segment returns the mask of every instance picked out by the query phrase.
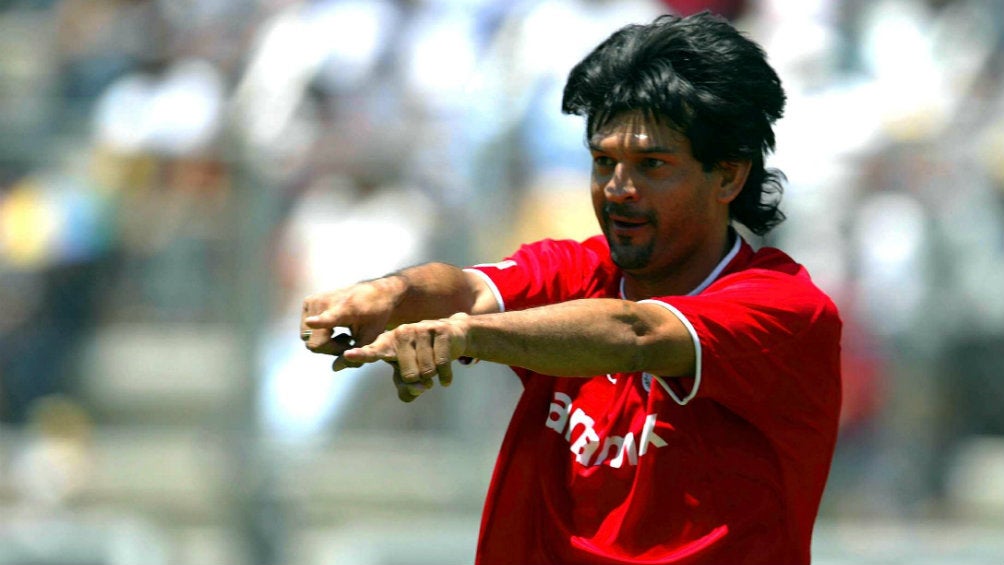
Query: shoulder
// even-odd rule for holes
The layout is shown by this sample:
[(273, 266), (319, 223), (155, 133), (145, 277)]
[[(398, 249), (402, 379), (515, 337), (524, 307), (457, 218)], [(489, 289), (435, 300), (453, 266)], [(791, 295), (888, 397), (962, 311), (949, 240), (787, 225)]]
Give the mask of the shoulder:
[(733, 263), (722, 276), (711, 284), (702, 294), (709, 298), (726, 296), (757, 306), (764, 311), (783, 312), (796, 315), (808, 322), (831, 322), (840, 325), (840, 317), (837, 307), (828, 294), (816, 285), (807, 269), (781, 250), (771, 247), (764, 247), (746, 254)]
[(793, 287), (817, 293), (823, 298), (828, 298), (815, 284), (806, 268), (780, 249), (769, 247), (764, 247), (757, 250), (749, 250), (738, 257), (707, 289), (711, 290), (732, 287), (747, 287), (752, 284), (762, 285), (764, 291), (789, 289)]
[(530, 243), (524, 244), (510, 258), (518, 262), (520, 258), (560, 265), (571, 268), (580, 268), (608, 270), (613, 267), (609, 249), (604, 237), (599, 235), (581, 241), (569, 239), (544, 239)]
[(724, 271), (723, 275), (752, 272), (774, 272), (798, 277), (804, 271), (804, 267), (783, 251), (774, 247), (761, 247), (755, 250), (748, 242), (743, 241), (739, 252), (735, 258)]
[(573, 254), (577, 253), (590, 254), (609, 257), (609, 248), (604, 237), (600, 234), (580, 241), (572, 239), (555, 239), (547, 238), (521, 245), (519, 250), (522, 252), (543, 254), (556, 253)]
[(599, 236), (580, 241), (565, 239), (545, 239), (522, 245), (518, 250), (499, 263), (481, 264), (472, 266), (492, 280), (506, 303), (505, 309), (520, 309), (581, 298), (607, 296), (616, 293), (620, 273), (613, 264), (609, 251), (603, 238)]

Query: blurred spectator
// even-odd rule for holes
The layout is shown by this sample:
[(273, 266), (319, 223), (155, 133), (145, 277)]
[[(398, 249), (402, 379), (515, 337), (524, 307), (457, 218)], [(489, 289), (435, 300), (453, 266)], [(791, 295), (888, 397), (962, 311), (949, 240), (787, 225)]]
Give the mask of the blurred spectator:
[(114, 288), (121, 294), (111, 316), (132, 315), (137, 307), (160, 321), (195, 321), (221, 317), (225, 307), (223, 296), (232, 258), (234, 215), (231, 198), (230, 173), (222, 161), (221, 141), (226, 85), (219, 71), (208, 61), (200, 59), (167, 60), (121, 76), (102, 92), (93, 112), (93, 142), (106, 167), (100, 171), (117, 195), (119, 242)]
[(82, 340), (93, 328), (101, 298), (99, 292), (106, 280), (108, 255), (113, 244), (113, 208), (108, 194), (96, 187), (87, 173), (87, 156), (71, 153), (45, 169), (29, 173), (0, 195), (0, 277), (4, 309), (3, 321), (0, 325), (0, 421), (25, 424), (34, 400), (51, 394), (72, 392), (75, 388), (78, 367), (74, 364)]
[[(346, 371), (335, 375), (330, 371), (331, 359), (303, 355), (303, 344), (286, 339), (290, 328), (298, 324), (300, 301), (319, 284), (348, 285), (363, 279), (375, 272), (389, 272), (414, 264), (426, 257), (426, 247), (438, 218), (432, 202), (420, 192), (394, 178), (331, 176), (318, 178), (297, 201), (283, 229), (276, 259), (284, 268), (282, 292), (277, 313), (263, 345), (263, 382), (259, 401), (264, 427), (270, 436), (289, 441), (316, 441), (343, 425), (365, 427), (373, 422), (387, 422), (389, 411), (352, 410), (362, 387), (384, 389), (389, 386), (379, 366)], [(353, 417), (346, 422), (346, 414), (351, 410)]]
[(732, 20), (736, 20), (742, 17), (746, 13), (748, 1), (744, 0), (662, 0), (662, 3), (666, 5), (672, 12), (685, 16), (708, 10)]
[[(439, 147), (439, 139), (422, 131), (440, 118), (415, 109), (434, 103), (449, 113), (448, 93), (417, 92), (414, 81), (435, 78), (424, 72), (408, 75), (414, 69), (400, 59), (411, 54), (407, 29), (423, 10), (450, 9), (435, 3), (408, 5), (388, 0), (327, 0), (289, 4), (276, 12), (262, 26), (246, 70), (237, 87), (234, 100), (239, 131), (246, 137), (246, 151), (270, 166), (259, 169), (278, 188), (286, 209), (278, 233), (275, 260), (280, 267), (278, 309), (262, 344), (261, 422), (270, 437), (296, 442), (318, 440), (343, 422), (362, 386), (384, 387), (386, 383), (367, 378), (380, 371), (359, 370), (333, 376), (328, 361), (303, 355), (302, 344), (287, 340), (288, 328), (298, 323), (298, 306), (304, 295), (319, 284), (348, 284), (376, 272), (389, 272), (425, 258), (426, 244), (439, 224), (434, 201), (444, 196), (440, 188), (451, 184), (448, 165), (422, 186), (425, 170), (415, 166), (414, 149)], [(367, 239), (366, 253), (352, 243), (360, 238)], [(365, 414), (356, 414), (351, 423), (365, 425)], [(339, 257), (336, 263), (321, 259), (332, 255)], [(454, 45), (450, 54), (464, 53)]]
[(64, 127), (85, 124), (93, 103), (109, 84), (124, 74), (152, 61), (162, 58), (167, 44), (167, 32), (157, 0), (65, 0), (55, 5), (57, 63), (64, 123)]

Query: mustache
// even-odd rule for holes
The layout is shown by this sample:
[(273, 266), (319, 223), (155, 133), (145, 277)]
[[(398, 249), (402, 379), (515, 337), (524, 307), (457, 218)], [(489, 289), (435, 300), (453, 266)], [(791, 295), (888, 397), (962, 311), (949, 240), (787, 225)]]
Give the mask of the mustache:
[(643, 219), (650, 222), (655, 222), (655, 217), (654, 212), (638, 210), (631, 205), (619, 203), (606, 202), (602, 209), (602, 216), (605, 220), (609, 220), (610, 216), (614, 215), (625, 218), (634, 219)]

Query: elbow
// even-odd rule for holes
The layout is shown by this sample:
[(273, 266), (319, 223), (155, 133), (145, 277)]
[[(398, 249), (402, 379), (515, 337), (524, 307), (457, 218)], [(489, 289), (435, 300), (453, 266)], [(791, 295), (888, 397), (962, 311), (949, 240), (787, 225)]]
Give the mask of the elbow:
[(632, 342), (628, 349), (631, 352), (626, 361), (627, 362), (628, 372), (656, 372), (659, 365), (657, 361), (660, 357), (658, 349), (661, 345), (649, 334), (634, 334)]
[(642, 307), (636, 315), (624, 320), (626, 327), (625, 333), (629, 341), (625, 350), (630, 352), (626, 357), (625, 362), (630, 372), (647, 372), (662, 376), (678, 376), (692, 373), (695, 365), (696, 352), (692, 337), (689, 332), (673, 314), (659, 306), (647, 305), (637, 305)]
[(621, 320), (624, 325), (623, 334), (625, 340), (622, 351), (626, 354), (623, 357), (625, 372), (638, 372), (649, 371), (653, 366), (654, 360), (658, 357), (657, 352), (659, 342), (656, 329), (642, 317), (636, 316)]

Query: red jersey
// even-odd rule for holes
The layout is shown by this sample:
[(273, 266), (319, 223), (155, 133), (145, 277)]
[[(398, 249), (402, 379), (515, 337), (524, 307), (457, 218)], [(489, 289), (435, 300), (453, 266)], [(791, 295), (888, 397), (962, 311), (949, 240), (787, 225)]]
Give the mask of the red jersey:
[[(580, 378), (548, 376), (513, 367), (525, 386), (502, 445), (485, 504), (477, 553), (478, 565), (591, 564), (792, 565), (809, 563), (811, 534), (835, 445), (840, 404), (840, 317), (832, 301), (812, 283), (804, 268), (780, 251), (769, 247), (755, 251), (738, 236), (733, 249), (703, 284), (688, 295), (652, 298), (680, 318), (694, 337), (697, 354), (695, 374), (682, 378), (665, 378), (645, 373), (619, 373)], [(502, 263), (472, 267), (487, 280), (504, 312), (583, 298), (623, 298), (621, 273), (611, 260), (606, 240), (599, 235), (583, 242), (547, 240), (525, 246)]]

